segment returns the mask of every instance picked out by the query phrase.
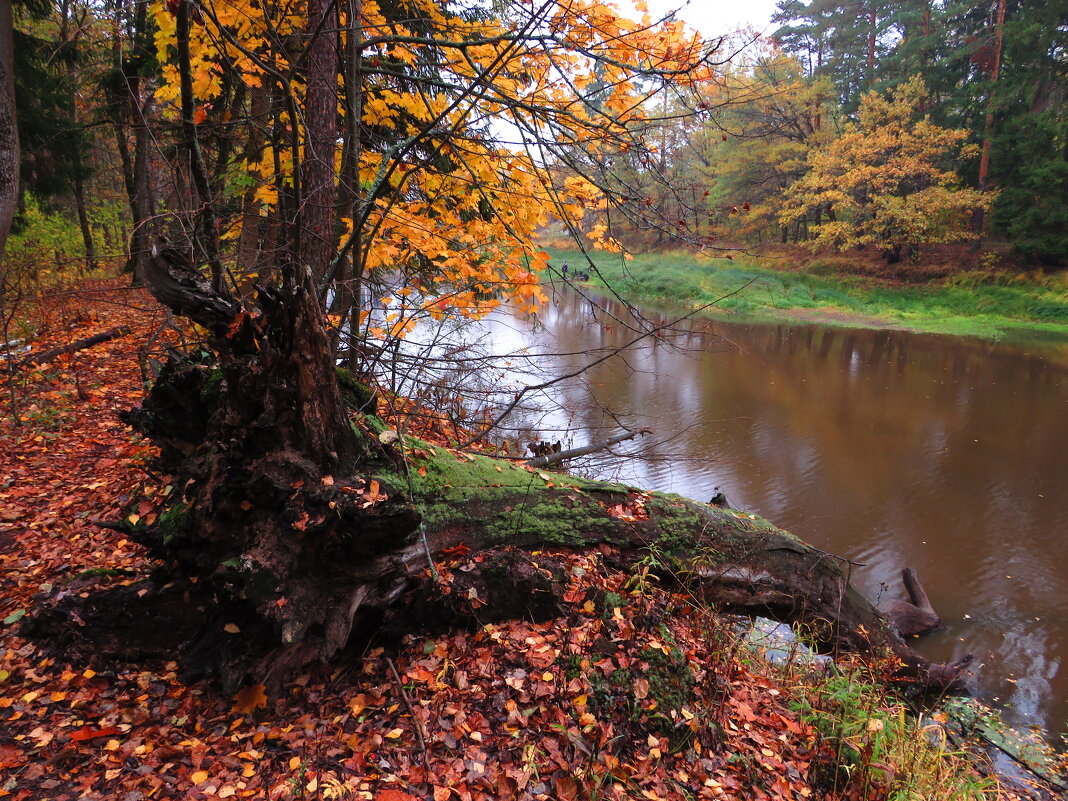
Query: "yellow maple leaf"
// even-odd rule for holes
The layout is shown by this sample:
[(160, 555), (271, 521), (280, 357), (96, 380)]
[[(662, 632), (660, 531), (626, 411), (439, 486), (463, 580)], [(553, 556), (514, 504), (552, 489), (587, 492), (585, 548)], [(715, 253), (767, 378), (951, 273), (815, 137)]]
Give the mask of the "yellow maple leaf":
[(267, 703), (267, 699), (265, 691), (265, 686), (261, 684), (247, 686), (238, 691), (233, 698), (234, 702), (233, 711), (239, 714), (249, 714), (258, 708), (265, 708)]

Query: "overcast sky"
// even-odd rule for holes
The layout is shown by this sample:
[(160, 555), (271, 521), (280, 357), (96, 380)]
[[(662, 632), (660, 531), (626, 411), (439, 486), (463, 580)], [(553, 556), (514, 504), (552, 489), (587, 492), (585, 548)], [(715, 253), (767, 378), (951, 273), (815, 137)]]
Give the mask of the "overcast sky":
[[(679, 0), (647, 0), (651, 15), (664, 14), (676, 9), (680, 9), (679, 16), (707, 37), (730, 32), (744, 26), (750, 26), (756, 29), (758, 33), (771, 33), (770, 20), (777, 4), (776, 0), (693, 0), (685, 5)], [(621, 2), (619, 6), (624, 7), (626, 2)]]

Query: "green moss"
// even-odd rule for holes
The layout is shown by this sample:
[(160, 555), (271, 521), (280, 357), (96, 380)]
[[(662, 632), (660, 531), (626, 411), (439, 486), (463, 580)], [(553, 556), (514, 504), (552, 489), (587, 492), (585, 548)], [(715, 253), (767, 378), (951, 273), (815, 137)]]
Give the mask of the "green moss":
[(595, 538), (607, 541), (624, 539), (617, 523), (605, 514), (604, 508), (594, 501), (579, 497), (573, 500), (559, 496), (543, 499), (535, 495), (529, 503), (518, 504), (513, 508), (503, 510), (487, 521), (487, 532), (491, 541), (507, 542), (514, 541), (531, 541), (562, 545), (585, 545)]
[(606, 622), (611, 619), (616, 608), (622, 609), (625, 605), (626, 601), (624, 597), (616, 592), (604, 592), (601, 597), (596, 600), (596, 610), (601, 619)]
[(172, 546), (186, 535), (186, 520), (188, 509), (182, 502), (176, 502), (160, 514), (157, 525), (158, 530), (163, 546), (168, 547)]
[(127, 571), (121, 569), (109, 568), (91, 568), (78, 572), (75, 578), (80, 579), (100, 577), (112, 577), (128, 575)]
[[(457, 508), (464, 508), (464, 516), (482, 526), (492, 542), (536, 542), (558, 544), (582, 544), (597, 536), (610, 540), (622, 532), (619, 523), (605, 514), (605, 508), (594, 495), (627, 495), (628, 489), (622, 486), (590, 481), (570, 475), (535, 472), (508, 461), (481, 456), (459, 456), (442, 448), (408, 441), (413, 490), (421, 505), (420, 510), (429, 526), (457, 522)], [(397, 481), (397, 477), (375, 476), (383, 480)]]
[(643, 702), (648, 714), (647, 728), (671, 736), (678, 734), (672, 712), (677, 713), (691, 701), (696, 679), (685, 657), (677, 647), (671, 646), (667, 651), (648, 647), (642, 650), (641, 657), (650, 667), (642, 674), (649, 684), (649, 699), (656, 702), (654, 709), (648, 709), (649, 703)]
[(224, 380), (222, 370), (218, 368), (214, 368), (207, 372), (203, 380), (200, 391), (201, 401), (210, 408), (214, 408), (217, 404), (221, 393)]
[(344, 403), (351, 409), (371, 415), (377, 414), (377, 393), (365, 383), (360, 381), (351, 371), (337, 366), (336, 370), (339, 386)]
[(653, 495), (645, 504), (651, 516), (657, 520), (658, 533), (656, 543), (659, 548), (670, 553), (694, 553), (702, 547), (697, 538), (697, 532), (702, 531), (704, 520), (691, 503), (679, 495)]

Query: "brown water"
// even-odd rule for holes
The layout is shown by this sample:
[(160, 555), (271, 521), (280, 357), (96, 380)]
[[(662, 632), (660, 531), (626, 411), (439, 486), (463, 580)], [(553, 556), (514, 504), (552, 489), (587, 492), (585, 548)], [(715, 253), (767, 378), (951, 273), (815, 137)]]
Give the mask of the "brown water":
[[(562, 408), (543, 419), (537, 432), (582, 445), (604, 430), (606, 407), (629, 427), (648, 426), (656, 433), (625, 449), (636, 455), (619, 466), (601, 460), (588, 469), (603, 476), (707, 501), (718, 484), (735, 507), (755, 512), (820, 547), (861, 563), (853, 580), (876, 601), (904, 597), (898, 574), (905, 565), (916, 568), (946, 626), (916, 643), (920, 651), (940, 662), (973, 651), (983, 662), (973, 681), (974, 693), (1000, 707), (1013, 724), (1040, 724), (1054, 734), (1066, 731), (1068, 704), (1068, 357), (1054, 349), (1044, 352), (962, 338), (813, 326), (737, 324), (703, 320), (682, 324), (679, 336), (658, 338), (594, 368), (587, 376), (553, 390)], [(541, 314), (538, 327), (511, 317), (491, 324), (496, 341), (570, 355), (550, 358), (556, 368), (578, 366), (633, 337), (612, 315), (625, 319), (625, 311), (609, 303), (607, 315), (573, 294), (563, 294)]]

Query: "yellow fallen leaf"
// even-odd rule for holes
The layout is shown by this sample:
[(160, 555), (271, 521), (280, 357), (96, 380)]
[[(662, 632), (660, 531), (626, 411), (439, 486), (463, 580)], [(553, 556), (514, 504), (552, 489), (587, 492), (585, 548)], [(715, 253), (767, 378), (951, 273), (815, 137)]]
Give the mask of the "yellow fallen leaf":
[(207, 771), (200, 770), (193, 773), (190, 778), (194, 785), (199, 785), (203, 783), (208, 779), (209, 775)]
[(267, 698), (265, 692), (265, 686), (261, 684), (244, 687), (236, 693), (233, 697), (234, 704), (233, 711), (239, 714), (249, 714), (256, 709), (266, 707), (267, 703)]
[(400, 728), (395, 728), (386, 734), (385, 737), (389, 739), (397, 739), (401, 737), (404, 731)]
[(226, 633), (236, 634), (240, 632), (240, 628), (236, 624), (228, 623), (223, 628)]

